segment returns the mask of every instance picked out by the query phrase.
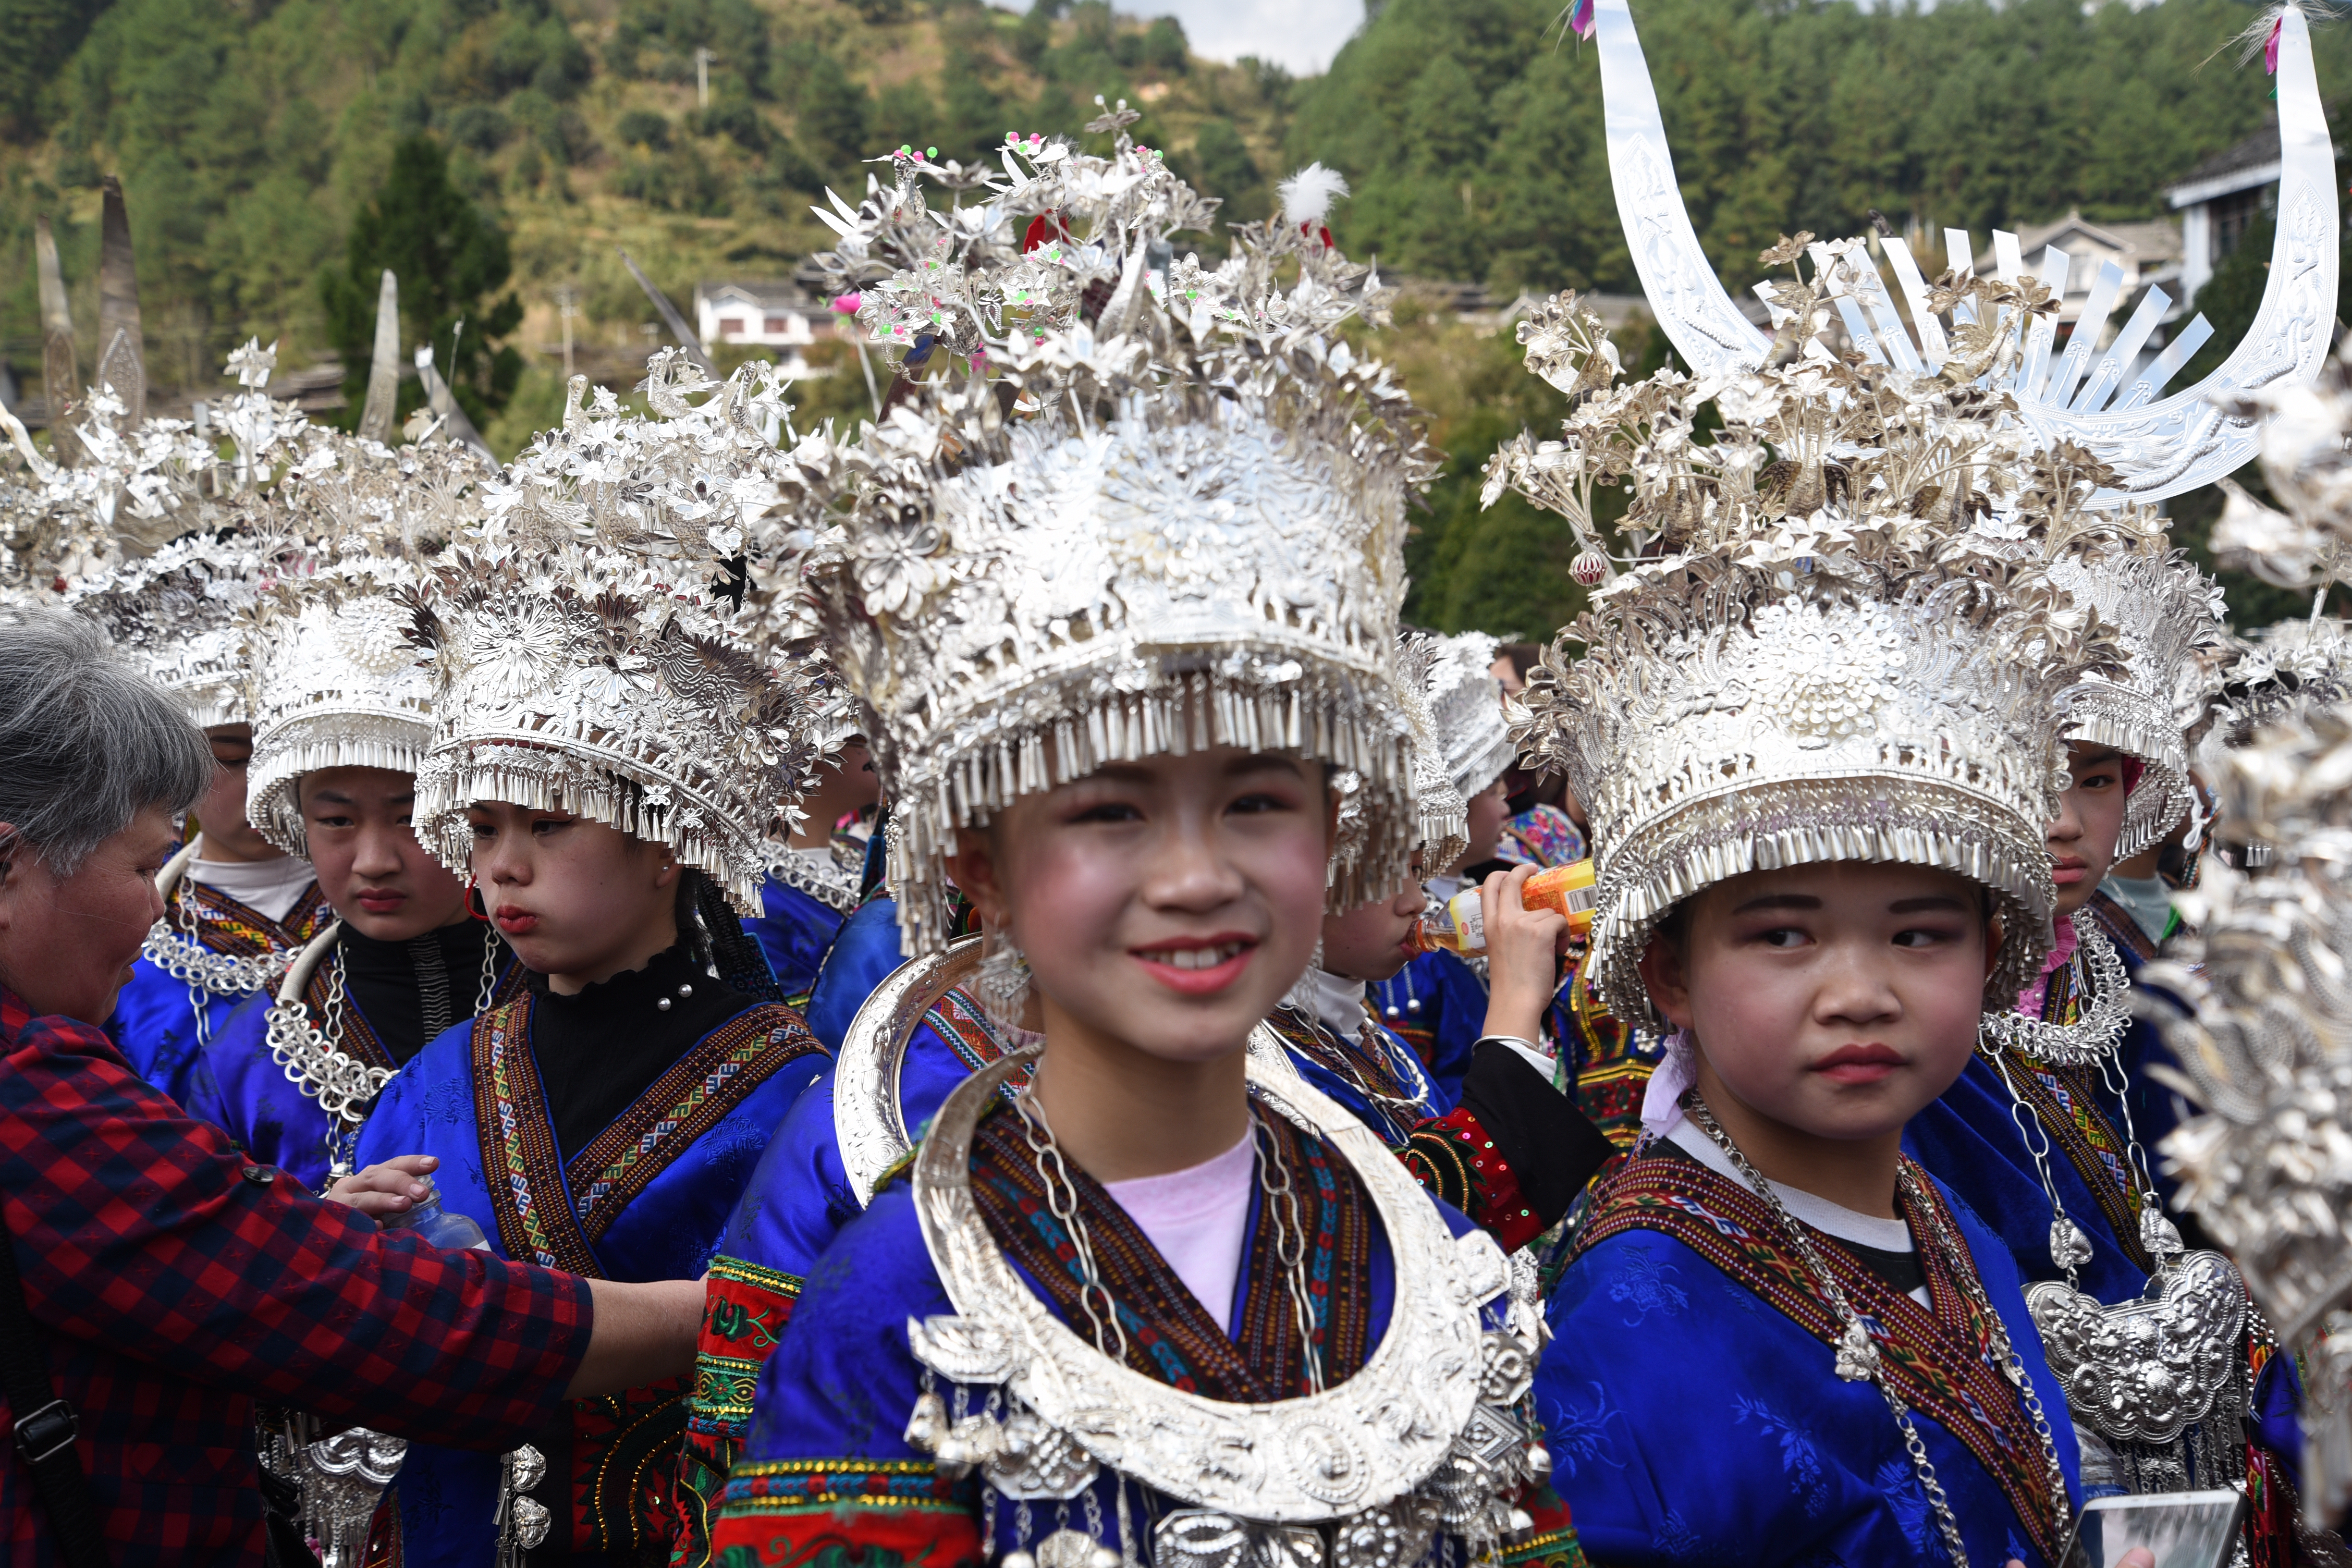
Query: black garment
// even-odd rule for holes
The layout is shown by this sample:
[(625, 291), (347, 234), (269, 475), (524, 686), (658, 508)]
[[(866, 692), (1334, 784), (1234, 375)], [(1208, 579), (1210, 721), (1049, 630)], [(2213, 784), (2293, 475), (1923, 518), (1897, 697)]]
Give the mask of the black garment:
[(1570, 1097), (1559, 1091), (1546, 1076), (1512, 1047), (1491, 1038), (1475, 1043), (1458, 1101), (1476, 1118), (1517, 1177), (1522, 1198), (1546, 1228), (1558, 1222), (1585, 1186), (1617, 1151)]
[(568, 996), (550, 991), (544, 975), (531, 973), (533, 1052), (560, 1149), (567, 1160), (583, 1150), (700, 1038), (756, 1003), (754, 999), (728, 987), (692, 960), (683, 940), (637, 970), (625, 972)]
[[(1894, 1289), (1907, 1294), (1927, 1288), (1927, 1279), (1917, 1251), (1898, 1252), (1877, 1248), (1815, 1230), (1814, 1235), (1853, 1256), (1865, 1269)], [(1699, 1163), (1685, 1149), (1666, 1139), (1658, 1139), (1651, 1144), (1647, 1152), (1657, 1157)]]
[(509, 957), (494, 929), (467, 918), (402, 943), (370, 939), (347, 922), (339, 940), (347, 990), (396, 1065), (404, 1065), (438, 1034), (472, 1015), (478, 994), (486, 951), (502, 972)]

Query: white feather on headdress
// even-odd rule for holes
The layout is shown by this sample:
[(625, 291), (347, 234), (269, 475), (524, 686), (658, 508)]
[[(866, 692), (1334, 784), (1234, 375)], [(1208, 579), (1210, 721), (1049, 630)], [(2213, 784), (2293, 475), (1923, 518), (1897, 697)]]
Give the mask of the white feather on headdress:
[(1327, 219), (1333, 200), (1349, 195), (1349, 186), (1344, 175), (1321, 164), (1318, 161), (1306, 166), (1278, 184), (1284, 219), (1287, 224), (1321, 224)]

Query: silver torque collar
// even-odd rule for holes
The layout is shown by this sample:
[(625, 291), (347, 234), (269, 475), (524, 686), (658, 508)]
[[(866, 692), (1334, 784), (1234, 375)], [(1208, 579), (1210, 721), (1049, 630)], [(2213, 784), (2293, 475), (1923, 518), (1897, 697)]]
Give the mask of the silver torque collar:
[(2078, 992), (2088, 999), (2078, 1021), (2063, 1025), (2027, 1016), (2011, 1009), (1985, 1015), (1979, 1028), (1984, 1043), (1995, 1049), (2014, 1049), (2053, 1067), (2070, 1068), (2092, 1066), (2111, 1055), (2131, 1021), (2129, 976), (2116, 947), (2095, 924), (2079, 912), (2072, 917), (2078, 940), (2074, 963)]
[(877, 1182), (914, 1146), (898, 1099), (899, 1072), (913, 1030), (948, 992), (971, 978), (982, 958), (982, 937), (961, 938), (940, 953), (906, 962), (886, 977), (856, 1012), (835, 1060), (835, 1116), (837, 1146), (851, 1192), (861, 1207), (868, 1202)]
[[(957, 1313), (908, 1322), (911, 1348), (924, 1366), (959, 1384), (1002, 1385), (1016, 1406), (1012, 1420), (997, 1424), (972, 1455), (1008, 1496), (1050, 1469), (1055, 1496), (1076, 1497), (1104, 1466), (1206, 1513), (1223, 1533), (1240, 1538), (1338, 1521), (1336, 1554), (1348, 1562), (1415, 1562), (1440, 1528), (1491, 1540), (1520, 1523), (1497, 1499), (1529, 1473), (1531, 1450), (1514, 1412), (1532, 1376), (1533, 1348), (1510, 1331), (1485, 1331), (1480, 1310), (1508, 1289), (1512, 1273), (1498, 1247), (1482, 1231), (1454, 1238), (1401, 1162), (1345, 1111), (1304, 1083), (1278, 1053), (1259, 1050), (1254, 1034), (1249, 1077), (1262, 1104), (1311, 1130), (1343, 1153), (1367, 1188), (1396, 1258), (1396, 1300), (1388, 1329), (1368, 1364), (1320, 1394), (1250, 1406), (1181, 1393), (1112, 1361), (1066, 1325), (1026, 1288), (993, 1243), (969, 1191), (972, 1131), (1005, 1079), (1030, 1063), (1028, 1053), (989, 1065), (952, 1092), (915, 1158), (913, 1189), (926, 1245)], [(963, 1420), (944, 1430), (937, 1394), (926, 1394), (909, 1437), (966, 1447)], [(1181, 1540), (1161, 1542), (1181, 1558)]]
[(776, 856), (770, 871), (779, 881), (807, 894), (844, 915), (854, 911), (858, 904), (863, 868), (844, 866), (829, 848), (812, 851), (787, 849)]

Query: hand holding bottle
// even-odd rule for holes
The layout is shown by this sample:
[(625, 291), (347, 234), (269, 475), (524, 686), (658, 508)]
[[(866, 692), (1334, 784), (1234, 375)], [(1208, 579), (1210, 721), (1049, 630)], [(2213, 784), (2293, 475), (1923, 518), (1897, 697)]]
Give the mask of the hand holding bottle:
[[(1592, 863), (1590, 858), (1539, 870), (1530, 866), (1488, 877), (1488, 887), (1506, 876), (1516, 878), (1521, 907), (1528, 910), (1549, 910), (1565, 920), (1568, 938), (1580, 941), (1589, 932), (1596, 902)], [(1417, 952), (1446, 951), (1466, 958), (1479, 956), (1488, 952), (1488, 911), (1485, 887), (1465, 888), (1423, 916), (1412, 941)]]
[(1528, 1041), (1531, 1046), (1541, 1039), (1541, 1019), (1557, 986), (1559, 956), (1571, 937), (1571, 920), (1541, 892), (1530, 900), (1526, 889), (1541, 872), (1530, 865), (1492, 873), (1477, 889), (1486, 950), (1489, 1000), (1482, 1034)]

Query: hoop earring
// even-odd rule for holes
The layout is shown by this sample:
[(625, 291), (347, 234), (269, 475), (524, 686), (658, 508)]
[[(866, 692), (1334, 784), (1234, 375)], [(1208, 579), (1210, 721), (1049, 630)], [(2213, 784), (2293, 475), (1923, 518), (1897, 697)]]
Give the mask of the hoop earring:
[(1024, 1020), (1031, 985), (1031, 972), (1024, 954), (1004, 931), (993, 931), (985, 938), (984, 953), (978, 966), (972, 987), (984, 1015), (1001, 1028), (1010, 1032), (1025, 1030)]
[(478, 882), (474, 874), (469, 872), (464, 889), (463, 900), (467, 914), (473, 921), (488, 926), (490, 922), (490, 918), (484, 901), (480, 900)]

